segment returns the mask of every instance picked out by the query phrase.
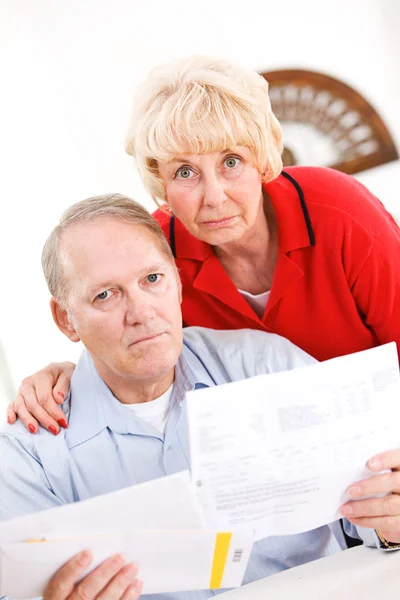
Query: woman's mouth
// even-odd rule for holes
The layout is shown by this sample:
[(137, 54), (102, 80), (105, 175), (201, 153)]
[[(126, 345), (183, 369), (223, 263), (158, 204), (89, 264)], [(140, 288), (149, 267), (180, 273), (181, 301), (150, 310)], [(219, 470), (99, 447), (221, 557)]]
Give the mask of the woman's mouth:
[(207, 220), (200, 223), (202, 225), (209, 228), (213, 228), (224, 227), (229, 225), (233, 223), (233, 222), (236, 218), (236, 216), (231, 216), (233, 217), (224, 217), (220, 219)]

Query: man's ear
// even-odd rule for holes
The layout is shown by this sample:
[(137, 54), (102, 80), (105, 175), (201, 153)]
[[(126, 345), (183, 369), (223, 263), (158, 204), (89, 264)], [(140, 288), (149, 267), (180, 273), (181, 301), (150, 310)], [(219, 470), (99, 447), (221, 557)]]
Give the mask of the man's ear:
[(62, 307), (54, 297), (50, 301), (50, 306), (52, 314), (54, 321), (58, 327), (71, 341), (79, 343), (80, 339), (69, 317), (67, 310)]

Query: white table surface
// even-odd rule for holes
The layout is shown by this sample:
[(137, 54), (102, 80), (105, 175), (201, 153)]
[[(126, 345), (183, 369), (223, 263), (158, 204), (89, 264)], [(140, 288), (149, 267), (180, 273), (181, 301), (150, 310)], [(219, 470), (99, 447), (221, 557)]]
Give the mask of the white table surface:
[(383, 552), (377, 549), (360, 546), (288, 570), (272, 576), (222, 594), (217, 597), (226, 600), (343, 600), (382, 600), (390, 597), (394, 599), (400, 598), (400, 551)]

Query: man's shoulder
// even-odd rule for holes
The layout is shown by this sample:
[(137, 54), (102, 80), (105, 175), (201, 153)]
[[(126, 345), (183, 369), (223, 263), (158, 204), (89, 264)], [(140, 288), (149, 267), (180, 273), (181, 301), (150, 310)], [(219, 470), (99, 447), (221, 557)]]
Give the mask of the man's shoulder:
[(316, 361), (285, 338), (276, 334), (251, 329), (231, 330), (216, 330), (199, 327), (189, 327), (184, 329), (184, 354), (193, 356), (210, 370), (224, 373), (227, 382), (257, 375), (287, 370), (312, 363)]
[(35, 434), (31, 434), (26, 428), (22, 421), (18, 420), (13, 425), (5, 424), (0, 427), (0, 456), (6, 452), (12, 453), (14, 451), (19, 451), (24, 450), (29, 454), (36, 457), (37, 453), (36, 447), (38, 438), (42, 440), (47, 436), (50, 440), (55, 436), (39, 425), (39, 431)]
[[(26, 465), (31, 461), (38, 462), (37, 439), (38, 433), (34, 435), (27, 430), (21, 421), (17, 421), (14, 425), (6, 424), (0, 427), (0, 479), (3, 479), (5, 471), (9, 470), (10, 466), (21, 465), (21, 461)], [(49, 434), (44, 429), (44, 435)]]
[(230, 348), (237, 349), (235, 348), (259, 343), (263, 345), (268, 344), (275, 345), (283, 344), (288, 341), (279, 335), (258, 330), (249, 329), (227, 330), (219, 330), (197, 326), (195, 327), (187, 327), (183, 329), (184, 344), (189, 346), (193, 344), (199, 344), (206, 348), (211, 350), (215, 348), (217, 352), (225, 350), (229, 351)]
[(12, 440), (19, 441), (19, 443), (28, 443), (34, 436), (28, 431), (24, 425), (21, 420), (17, 420), (13, 425), (7, 423), (0, 426), (0, 440), (7, 439)]

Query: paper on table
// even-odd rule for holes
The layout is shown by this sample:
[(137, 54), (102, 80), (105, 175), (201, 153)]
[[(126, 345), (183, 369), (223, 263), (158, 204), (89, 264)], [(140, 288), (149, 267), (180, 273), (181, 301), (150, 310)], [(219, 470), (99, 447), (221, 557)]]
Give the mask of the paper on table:
[(313, 529), (340, 518), (338, 510), (347, 499), (345, 492), (350, 483), (372, 474), (365, 467), (366, 461), (375, 454), (398, 446), (400, 441), (400, 385), (396, 344), (391, 344), (283, 373), (270, 374), (212, 388), (207, 388), (188, 393), (188, 413), (193, 479), (198, 487), (200, 499), (202, 489), (209, 487), (218, 516), (218, 526), (225, 528), (254, 527), (257, 540), (270, 535), (294, 534)]
[(165, 530), (204, 529), (205, 523), (203, 512), (193, 491), (193, 487), (188, 470), (176, 474), (153, 480), (79, 502), (27, 515), (0, 523), (0, 545), (10, 542), (23, 542), (29, 539), (46, 539), (81, 536), (96, 534), (124, 533), (128, 530)]
[(42, 595), (50, 578), (62, 565), (80, 551), (89, 547), (95, 556), (90, 571), (112, 554), (122, 552), (128, 561), (133, 561), (139, 565), (139, 576), (144, 582), (144, 594), (206, 589), (210, 587), (215, 589), (237, 587), (241, 585), (252, 547), (253, 536), (243, 532), (231, 534), (202, 531), (159, 532), (153, 531), (138, 531), (121, 535), (96, 536), (66, 540), (34, 543), (17, 543), (0, 546), (0, 594), (22, 599)]

